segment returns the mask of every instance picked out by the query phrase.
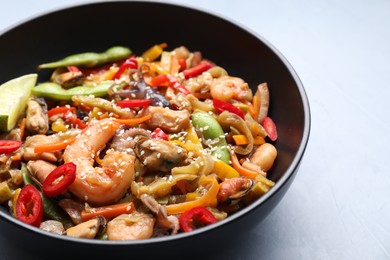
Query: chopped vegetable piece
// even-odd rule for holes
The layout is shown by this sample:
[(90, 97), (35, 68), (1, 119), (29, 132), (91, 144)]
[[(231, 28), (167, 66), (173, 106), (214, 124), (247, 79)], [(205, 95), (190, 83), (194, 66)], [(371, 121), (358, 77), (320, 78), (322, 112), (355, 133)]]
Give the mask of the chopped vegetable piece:
[(184, 70), (183, 73), (186, 79), (197, 76), (201, 74), (214, 66), (213, 64), (207, 61), (202, 61), (200, 64), (194, 67)]
[(55, 115), (61, 114), (62, 115), (63, 115), (69, 111), (73, 113), (77, 110), (76, 109), (75, 107), (67, 106), (60, 106), (62, 107), (57, 107), (53, 108), (48, 111), (48, 116), (49, 118)]
[(122, 63), (118, 70), (115, 74), (113, 78), (114, 79), (119, 79), (126, 70), (130, 68), (135, 69), (139, 68), (138, 67), (138, 63), (135, 57), (136, 56), (131, 56), (130, 58), (126, 59), (124, 63)]
[(163, 86), (169, 86), (173, 88), (186, 95), (190, 94), (191, 92), (184, 86), (179, 82), (177, 78), (169, 74), (162, 74), (151, 79), (150, 81), (150, 85), (154, 87)]
[(47, 144), (34, 147), (34, 152), (36, 153), (51, 152), (65, 149), (69, 144), (73, 143), (76, 139), (76, 137), (72, 137), (59, 143)]
[(253, 179), (254, 179), (260, 174), (255, 171), (245, 168), (241, 165), (236, 155), (234, 154), (232, 154), (231, 159), (234, 170), (235, 168), (239, 174), (246, 177)]
[(8, 154), (12, 153), (20, 148), (22, 144), (22, 142), (14, 140), (0, 140), (0, 154)]
[(118, 123), (126, 125), (130, 125), (139, 124), (144, 122), (150, 119), (151, 117), (150, 113), (149, 115), (144, 116), (139, 118), (125, 119), (119, 119), (115, 118), (114, 121), (118, 122)]
[(278, 137), (277, 129), (275, 124), (273, 120), (269, 117), (265, 117), (262, 123), (262, 125), (266, 131), (271, 141), (276, 141)]
[(135, 205), (131, 202), (127, 202), (129, 203), (114, 204), (114, 205), (98, 207), (99, 208), (91, 208), (87, 210), (83, 210), (81, 213), (81, 217), (82, 221), (86, 221), (98, 216), (102, 216), (106, 218), (107, 219), (111, 219), (122, 214), (129, 214), (135, 210)]
[(106, 96), (108, 89), (112, 86), (113, 82), (103, 82), (93, 87), (87, 86), (80, 86), (67, 89), (62, 88), (61, 86), (53, 82), (47, 82), (40, 84), (33, 88), (32, 91), (33, 94), (40, 97), (45, 97), (49, 99), (56, 100), (62, 100), (67, 101), (72, 100), (72, 97), (76, 95), (87, 95), (85, 96), (93, 95), (96, 97)]
[(169, 139), (168, 135), (160, 128), (156, 128), (152, 133), (152, 138), (154, 138), (168, 141)]
[(53, 68), (73, 66), (95, 67), (102, 64), (111, 62), (119, 60), (126, 58), (131, 55), (132, 51), (128, 48), (120, 46), (116, 46), (110, 48), (104, 52), (101, 53), (89, 52), (82, 53), (69, 56), (61, 60), (44, 64), (38, 66), (39, 69), (49, 68)]
[(185, 212), (180, 216), (179, 217), (179, 223), (181, 228), (184, 232), (188, 232), (193, 230), (199, 227), (216, 223), (218, 221), (210, 211), (203, 207), (195, 207)]
[(43, 212), (42, 199), (40, 194), (38, 190), (32, 184), (27, 184), (21, 190), (17, 200), (15, 212), (16, 212), (16, 218), (28, 224), (38, 227), (42, 220)]
[[(208, 144), (213, 147), (212, 155), (217, 159), (221, 160), (228, 163), (230, 159), (230, 154), (227, 145), (226, 139), (224, 135), (224, 132), (217, 120), (212, 116), (208, 113), (200, 111), (192, 114), (191, 117), (193, 123), (196, 129), (203, 134), (203, 140), (211, 140), (214, 142)], [(219, 140), (215, 143), (213, 140)]]
[(142, 52), (142, 57), (146, 62), (150, 62), (155, 60), (156, 59), (162, 54), (163, 50), (167, 45), (168, 44), (157, 44), (146, 50), (143, 54)]
[(59, 195), (65, 191), (74, 181), (76, 177), (76, 165), (71, 162), (62, 165), (58, 167), (49, 174), (45, 179), (43, 183), (42, 188), (44, 195), (48, 197), (54, 197)]
[(242, 110), (239, 108), (231, 104), (219, 99), (213, 98), (213, 104), (216, 109), (221, 112), (226, 111), (236, 114), (242, 118), (243, 120), (245, 116)]
[(132, 99), (128, 100), (123, 100), (119, 101), (116, 103), (119, 107), (124, 108), (144, 107), (146, 107), (150, 105), (151, 104), (151, 100), (149, 99)]

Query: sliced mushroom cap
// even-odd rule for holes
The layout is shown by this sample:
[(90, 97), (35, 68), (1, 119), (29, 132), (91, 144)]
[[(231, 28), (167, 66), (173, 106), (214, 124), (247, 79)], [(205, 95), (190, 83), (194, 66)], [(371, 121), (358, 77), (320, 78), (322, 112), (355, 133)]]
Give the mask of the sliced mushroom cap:
[(94, 238), (103, 231), (106, 226), (107, 222), (105, 218), (101, 216), (97, 217), (77, 225), (66, 230), (66, 235), (69, 236), (79, 238), (87, 238), (92, 239)]

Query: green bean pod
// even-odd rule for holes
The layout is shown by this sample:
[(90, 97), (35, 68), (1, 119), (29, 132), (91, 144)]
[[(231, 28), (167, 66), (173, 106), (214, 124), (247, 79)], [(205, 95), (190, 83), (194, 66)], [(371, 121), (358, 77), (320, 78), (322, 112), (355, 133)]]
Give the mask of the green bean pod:
[(206, 142), (210, 139), (210, 145), (212, 149), (211, 155), (214, 157), (227, 163), (229, 163), (230, 159), (230, 155), (229, 151), (227, 147), (227, 142), (222, 128), (214, 117), (208, 113), (201, 111), (197, 111), (191, 115), (192, 122), (198, 132), (202, 132), (203, 138)]
[(128, 48), (120, 46), (116, 46), (110, 48), (104, 52), (100, 53), (92, 52), (88, 52), (71, 55), (61, 60), (56, 61), (39, 65), (38, 69), (54, 68), (70, 66), (95, 67), (103, 64), (120, 60), (124, 59), (131, 55), (132, 51)]
[(23, 163), (21, 168), (23, 180), (25, 184), (31, 184), (35, 186), (41, 194), (44, 211), (44, 214), (47, 218), (52, 219), (61, 222), (64, 226), (65, 230), (66, 229), (74, 225), (71, 219), (64, 210), (49, 199), (44, 196), (40, 188), (32, 179), (25, 164)]
[(62, 88), (61, 86), (55, 83), (51, 82), (46, 82), (38, 85), (32, 89), (32, 94), (38, 96), (43, 97), (54, 100), (59, 100), (68, 101), (72, 100), (72, 97), (76, 95), (93, 95), (96, 97), (103, 97), (107, 95), (107, 91), (113, 84), (113, 82), (105, 82), (98, 84), (94, 87), (86, 86), (78, 86), (73, 88), (67, 89)]

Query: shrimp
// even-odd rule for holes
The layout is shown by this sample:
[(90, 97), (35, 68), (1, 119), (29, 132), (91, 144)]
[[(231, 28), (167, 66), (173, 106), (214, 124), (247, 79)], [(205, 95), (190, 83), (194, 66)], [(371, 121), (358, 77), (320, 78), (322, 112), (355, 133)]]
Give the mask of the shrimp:
[(107, 228), (106, 232), (109, 240), (132, 240), (145, 239), (150, 238), (153, 234), (155, 219), (152, 215), (136, 211), (135, 211), (130, 214), (123, 214), (119, 216), (108, 222)]
[(96, 205), (106, 205), (114, 203), (124, 196), (131, 184), (134, 178), (134, 163), (135, 157), (127, 153), (116, 151), (112, 149), (107, 150), (105, 157), (102, 160), (101, 167), (93, 167), (96, 154), (102, 150), (106, 144), (114, 135), (120, 125), (108, 118), (100, 120), (93, 121), (80, 133), (75, 142), (68, 146), (64, 151), (63, 158), (65, 163), (70, 162), (75, 163), (77, 167), (75, 180), (69, 188), (70, 192), (89, 203)]
[(241, 78), (229, 76), (223, 76), (216, 78), (210, 87), (210, 92), (212, 97), (228, 102), (235, 100), (241, 101), (243, 102), (252, 100), (253, 95), (251, 90), (247, 83), (242, 80)]

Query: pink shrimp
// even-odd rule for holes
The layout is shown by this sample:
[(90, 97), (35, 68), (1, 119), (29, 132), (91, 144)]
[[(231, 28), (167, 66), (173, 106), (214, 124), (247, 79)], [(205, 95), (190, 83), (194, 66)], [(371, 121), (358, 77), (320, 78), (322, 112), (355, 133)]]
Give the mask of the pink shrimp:
[(129, 188), (134, 177), (134, 163), (135, 157), (127, 153), (116, 151), (112, 149), (107, 150), (105, 157), (102, 160), (101, 167), (94, 167), (95, 158), (96, 154), (102, 150), (110, 139), (115, 135), (115, 131), (119, 128), (119, 124), (110, 119), (103, 119), (91, 122), (81, 133), (77, 138), (75, 142), (68, 146), (65, 150), (63, 156), (65, 163), (72, 162), (76, 164), (77, 168), (76, 175), (76, 179), (69, 189), (72, 193), (81, 199), (93, 205), (106, 205), (114, 203), (124, 196)]

